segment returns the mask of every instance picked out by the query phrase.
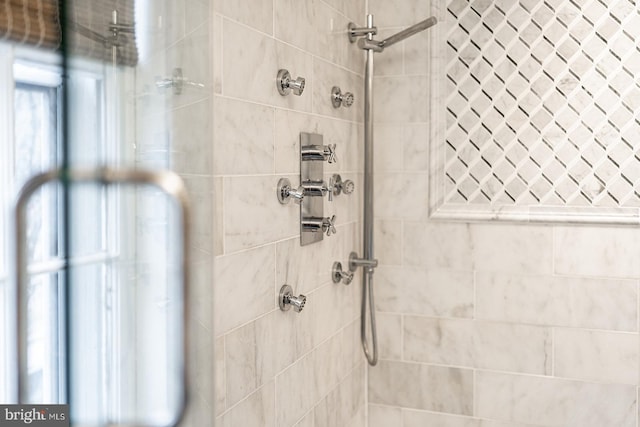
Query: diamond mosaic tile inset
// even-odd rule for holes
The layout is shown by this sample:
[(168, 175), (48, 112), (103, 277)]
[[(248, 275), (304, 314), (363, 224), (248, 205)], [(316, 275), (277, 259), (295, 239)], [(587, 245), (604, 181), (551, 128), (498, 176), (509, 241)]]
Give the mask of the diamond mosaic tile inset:
[(447, 9), (448, 19), (453, 22), (447, 35), (445, 184), (444, 202), (448, 204), (506, 206), (559, 206), (640, 207), (640, 12), (634, 0), (449, 0)]

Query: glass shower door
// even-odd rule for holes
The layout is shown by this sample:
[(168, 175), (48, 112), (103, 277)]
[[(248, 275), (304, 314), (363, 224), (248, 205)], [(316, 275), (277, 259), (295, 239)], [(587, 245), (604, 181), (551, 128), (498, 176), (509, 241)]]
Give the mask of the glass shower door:
[[(184, 157), (193, 149), (206, 158), (206, 154), (191, 145), (209, 139), (209, 121), (193, 122), (194, 116), (209, 119), (209, 61), (200, 59), (208, 49), (208, 3), (141, 0), (72, 0), (64, 2), (65, 19), (61, 20), (65, 44), (56, 101), (58, 125), (51, 164), (39, 169), (55, 168), (51, 176), (35, 178), (44, 182), (26, 204), (25, 238), (25, 283), (17, 294), (25, 302), (19, 339), (21, 375), (9, 374), (20, 386), (24, 403), (68, 403), (73, 425), (126, 425), (130, 426), (209, 425), (211, 378), (194, 378), (205, 369), (195, 361), (206, 360), (211, 348), (196, 341), (209, 324), (210, 304), (198, 302), (198, 310), (193, 310), (195, 300), (185, 290), (184, 269), (199, 271), (193, 294), (211, 281), (211, 269), (206, 267), (209, 243), (202, 239), (187, 247), (197, 256), (187, 258), (183, 223), (209, 210), (211, 199), (199, 195), (212, 193), (209, 163), (191, 162)], [(179, 187), (186, 184), (194, 198), (192, 215), (185, 218), (182, 203), (186, 200)], [(49, 264), (45, 270), (34, 268), (40, 248)], [(197, 223), (194, 232), (205, 237), (210, 225)], [(199, 60), (192, 59), (200, 48)]]

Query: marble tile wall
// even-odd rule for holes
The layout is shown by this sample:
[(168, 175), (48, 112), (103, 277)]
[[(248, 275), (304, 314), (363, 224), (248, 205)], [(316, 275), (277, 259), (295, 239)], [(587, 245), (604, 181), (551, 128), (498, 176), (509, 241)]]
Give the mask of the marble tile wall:
[[(365, 364), (359, 348), (359, 286), (333, 285), (330, 274), (333, 261), (346, 262), (349, 252), (360, 247), (360, 198), (358, 188), (361, 174), (363, 54), (347, 41), (346, 28), (349, 21), (364, 21), (365, 0), (213, 0), (214, 35), (213, 167), (216, 197), (214, 236), (214, 306), (216, 425), (233, 427), (292, 426), (365, 426)], [(276, 197), (276, 184), (281, 177), (288, 177), (295, 186), (299, 181), (299, 132), (323, 133), (325, 144), (337, 144), (338, 164), (325, 164), (326, 180), (333, 172), (356, 181), (354, 197), (337, 196), (331, 204), (325, 201), (325, 215), (337, 215), (337, 234), (305, 248), (299, 245), (299, 208), (296, 204), (280, 205)], [(281, 286), (286, 283), (307, 296), (307, 304), (301, 313), (279, 311), (276, 298)], [(307, 82), (302, 96), (279, 96), (274, 81), (280, 67), (288, 69), (294, 77), (303, 76)], [(353, 108), (332, 109), (329, 92), (334, 84), (354, 93), (357, 101)]]
[[(544, 427), (557, 426), (570, 427), (637, 426), (640, 359), (639, 302), (640, 271), (638, 265), (640, 230), (626, 227), (447, 222), (428, 220), (426, 185), (429, 161), (428, 118), (416, 104), (415, 93), (430, 94), (428, 32), (393, 47), (376, 56), (376, 186), (389, 191), (376, 191), (376, 255), (381, 264), (375, 275), (381, 361), (368, 371), (368, 427)], [(368, 0), (383, 37), (433, 14), (442, 17), (444, 2)]]

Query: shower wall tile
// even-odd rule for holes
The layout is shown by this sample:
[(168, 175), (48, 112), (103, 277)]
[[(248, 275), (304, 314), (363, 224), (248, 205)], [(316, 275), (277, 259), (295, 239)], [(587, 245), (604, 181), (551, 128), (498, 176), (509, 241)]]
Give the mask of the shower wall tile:
[[(355, 276), (354, 286), (334, 285), (330, 279), (333, 261), (347, 262), (349, 253), (361, 245), (362, 167), (362, 140), (361, 105), (337, 110), (330, 106), (330, 91), (333, 84), (355, 93), (357, 102), (362, 103), (363, 53), (345, 36), (348, 21), (364, 18), (364, 0), (316, 0), (300, 2), (277, 0), (241, 2), (214, 0), (213, 92), (216, 96), (211, 130), (213, 142), (207, 141), (209, 150), (214, 149), (215, 216), (214, 275), (216, 337), (224, 349), (216, 366), (223, 381), (217, 385), (219, 425), (319, 426), (326, 422), (357, 427), (365, 427), (363, 360), (359, 339), (360, 272)], [(334, 173), (356, 182), (356, 192), (350, 196), (339, 196), (331, 203), (325, 203), (325, 215), (337, 215), (337, 233), (315, 245), (299, 246), (299, 208), (296, 204), (280, 205), (275, 196), (278, 179), (285, 177), (299, 185), (299, 132), (323, 133), (325, 144), (337, 144), (338, 162), (325, 165), (325, 181)], [(303, 313), (281, 312), (277, 306), (276, 294), (285, 282), (308, 297)], [(277, 70), (284, 68), (307, 81), (302, 96), (280, 96), (275, 85)]]
[(368, 406), (368, 412), (369, 422), (368, 427), (386, 427), (390, 426), (401, 425), (402, 415), (401, 408), (378, 405), (369, 403)]
[[(308, 94), (312, 93), (314, 89), (312, 55), (241, 25), (224, 19), (223, 26), (223, 93), (227, 96), (300, 111), (311, 112), (311, 98)], [(305, 93), (301, 96), (282, 96), (278, 93), (275, 81), (278, 70), (283, 68), (288, 69), (294, 78), (301, 76), (306, 79)]]
[(225, 366), (224, 360), (225, 354), (224, 338), (222, 336), (217, 338), (214, 343), (214, 354), (215, 362), (214, 369), (215, 391), (215, 415), (217, 416), (222, 414), (226, 408), (226, 389)]
[[(299, 209), (291, 204), (283, 205), (279, 203), (276, 195), (277, 183), (281, 176), (267, 175), (263, 176), (249, 176), (225, 178), (224, 199), (224, 227), (225, 247), (228, 252), (237, 251), (292, 237), (300, 231), (296, 226), (299, 221)], [(299, 178), (292, 176), (287, 177), (293, 182)]]
[(270, 245), (231, 255), (216, 258), (216, 281), (214, 289), (214, 301), (228, 301), (229, 296), (242, 295), (242, 310), (215, 310), (215, 326), (217, 335), (225, 333), (238, 326), (270, 311), (275, 308), (276, 298), (274, 285), (275, 279), (275, 272), (273, 267), (275, 262), (275, 247)]
[(276, 37), (303, 50), (308, 51), (319, 57), (355, 72), (360, 73), (362, 68), (361, 53), (348, 40), (346, 32), (350, 20), (341, 12), (331, 7), (325, 2), (321, 0), (310, 0), (303, 2), (292, 0), (276, 0), (275, 25), (275, 33)]
[(402, 417), (403, 427), (422, 427), (427, 426), (450, 427), (535, 427), (538, 425), (508, 422), (504, 422), (488, 420), (483, 420), (475, 418), (433, 413), (413, 410), (402, 410)]
[(369, 402), (371, 403), (458, 414), (471, 414), (473, 410), (473, 374), (472, 370), (427, 365), (423, 364), (388, 361), (383, 360), (378, 363), (377, 368), (369, 370)]
[(594, 427), (609, 426), (632, 427), (636, 425), (636, 387), (616, 384), (601, 384), (531, 376), (512, 375), (499, 373), (479, 371), (476, 374), (476, 416), (509, 422), (533, 424), (539, 426)]
[(637, 255), (640, 251), (640, 231), (636, 229), (603, 227), (559, 227), (555, 228), (554, 260), (556, 273), (565, 274), (604, 277), (640, 277), (640, 265), (637, 261)]
[[(391, 49), (386, 49), (381, 55), (374, 55), (374, 76), (395, 76), (402, 75), (404, 70), (403, 63), (403, 51), (404, 42), (400, 42)], [(399, 27), (391, 28), (378, 28), (378, 33), (375, 37), (376, 40), (383, 40), (388, 37), (401, 30)], [(374, 16), (374, 25), (376, 20), (377, 16)], [(378, 132), (378, 128), (376, 128), (375, 136)]]
[(404, 253), (406, 264), (418, 265), (437, 268), (474, 269), (481, 271), (499, 271), (519, 273), (551, 273), (554, 264), (551, 251), (541, 249), (551, 247), (553, 239), (551, 227), (526, 227), (519, 225), (464, 224), (424, 223), (407, 223)]
[(387, 172), (397, 172), (403, 170), (403, 150), (399, 149), (403, 144), (403, 125), (389, 124), (387, 125), (381, 125), (376, 127), (373, 148), (374, 146), (374, 170), (376, 173)]
[(362, 26), (366, 23), (364, 22), (365, 16), (365, 0), (324, 0), (327, 4), (339, 11), (346, 16), (358, 26)]
[[(319, 114), (345, 120), (361, 122), (363, 115), (363, 100), (364, 98), (362, 80), (361, 76), (336, 65), (316, 57), (313, 60), (313, 74), (314, 86), (309, 89), (313, 97), (313, 112)], [(339, 86), (343, 93), (350, 92), (354, 94), (354, 103), (351, 108), (343, 106), (337, 109), (332, 106), (331, 99), (331, 94), (333, 86)]]
[(369, 11), (374, 14), (374, 25), (381, 27), (405, 27), (410, 26), (427, 18), (431, 15), (430, 8), (431, 2), (419, 0), (410, 0), (399, 2), (393, 2), (382, 0), (369, 0)]
[[(170, 120), (175, 123), (171, 137), (172, 144), (171, 148), (172, 154), (172, 167), (176, 172), (183, 173), (205, 175), (209, 174), (212, 169), (212, 158), (210, 154), (212, 150), (209, 137), (211, 130), (209, 116), (212, 108), (210, 99), (206, 99), (187, 106), (173, 110)], [(203, 123), (195, 127), (194, 123)]]
[(374, 79), (374, 121), (377, 123), (406, 123), (427, 122), (429, 118), (427, 103), (423, 101), (428, 99), (428, 81), (426, 76), (395, 76), (393, 77), (378, 77)]
[(411, 316), (404, 316), (404, 354), (405, 360), (443, 365), (448, 365), (545, 375), (551, 374), (551, 329), (540, 327), (468, 320), (458, 320), (434, 319)]
[(620, 384), (629, 384), (638, 385), (639, 353), (639, 335), (635, 333), (623, 333), (559, 328), (554, 330), (554, 374), (559, 377)]
[(376, 299), (377, 309), (386, 312), (448, 317), (472, 317), (474, 308), (474, 289), (473, 274), (469, 271), (410, 267), (382, 266), (377, 269), (374, 277), (377, 282), (376, 291)]
[(376, 220), (374, 227), (374, 240), (377, 244), (376, 251), (376, 255), (380, 263), (386, 265), (402, 265), (402, 223), (397, 221), (389, 220)]
[(638, 283), (634, 280), (606, 279), (548, 276), (527, 276), (493, 273), (477, 273), (476, 278), (476, 314), (478, 318), (530, 324), (624, 331), (637, 331), (638, 313)]
[[(222, 15), (234, 20), (242, 23), (262, 32), (268, 34), (273, 34), (273, 22), (274, 0), (251, 0), (247, 1), (227, 0), (214, 0), (214, 10)], [(242, 41), (240, 39), (235, 41)]]
[(375, 174), (374, 179), (376, 187), (376, 196), (374, 199), (374, 207), (376, 214), (379, 218), (386, 219), (415, 220), (426, 219), (428, 215), (428, 210), (425, 206), (420, 197), (416, 197), (417, 194), (425, 194), (428, 190), (428, 178), (427, 174), (409, 173), (386, 173), (384, 174)]
[(247, 398), (218, 418), (216, 425), (223, 427), (235, 427), (239, 426), (248, 427), (273, 427), (277, 425), (274, 422), (275, 397), (274, 388), (274, 384), (272, 381), (252, 394)]
[(403, 164), (404, 170), (413, 171), (420, 171), (425, 172), (429, 170), (429, 152), (428, 148), (429, 138), (429, 130), (428, 125), (420, 123), (404, 126), (402, 135), (404, 144), (403, 147)]
[(216, 96), (214, 104), (214, 113), (217, 120), (214, 121), (214, 166), (217, 173), (225, 175), (244, 175), (265, 174), (274, 173), (274, 109), (266, 106)]
[(361, 422), (356, 421), (364, 407), (364, 365), (361, 364), (358, 368), (354, 369), (340, 384), (327, 394), (327, 395), (314, 409), (314, 418), (315, 426), (343, 426), (362, 425)]
[[(434, 37), (433, 33), (427, 30), (426, 32), (419, 33), (404, 41), (404, 73), (410, 75), (424, 75), (429, 73), (429, 57), (423, 53), (432, 45), (431, 37)], [(425, 16), (424, 18), (416, 17), (417, 20), (422, 20), (428, 18)]]
[(378, 338), (378, 346), (381, 359), (394, 360), (402, 360), (402, 340), (403, 336), (402, 323), (403, 317), (399, 315), (384, 313), (376, 313), (376, 322)]

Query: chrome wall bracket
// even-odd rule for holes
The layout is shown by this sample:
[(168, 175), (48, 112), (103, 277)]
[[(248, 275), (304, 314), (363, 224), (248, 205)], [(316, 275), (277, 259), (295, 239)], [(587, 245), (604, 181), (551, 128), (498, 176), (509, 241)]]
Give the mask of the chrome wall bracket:
[(306, 304), (306, 296), (302, 294), (298, 296), (293, 295), (292, 287), (286, 284), (281, 287), (278, 300), (279, 306), (282, 311), (288, 311), (293, 307), (295, 312), (301, 312)]

